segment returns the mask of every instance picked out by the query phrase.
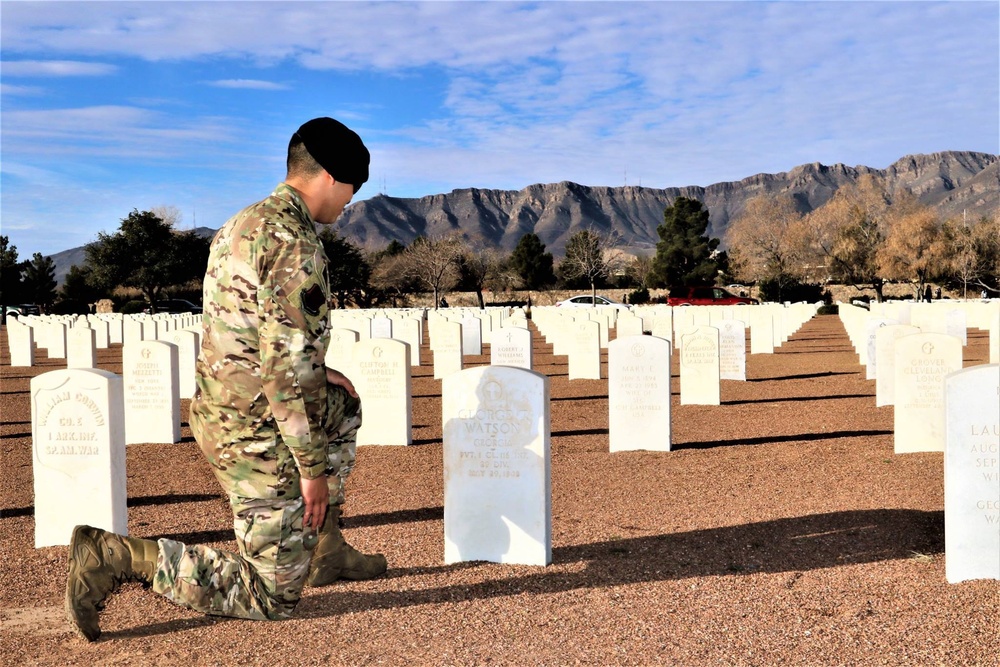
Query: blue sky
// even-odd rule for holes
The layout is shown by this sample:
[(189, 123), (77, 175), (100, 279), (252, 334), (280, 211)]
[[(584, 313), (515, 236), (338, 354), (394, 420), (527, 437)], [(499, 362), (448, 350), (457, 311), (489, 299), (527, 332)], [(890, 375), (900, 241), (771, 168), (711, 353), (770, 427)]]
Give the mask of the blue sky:
[(99, 231), (113, 232), (131, 210), (174, 205), (182, 214), (181, 226), (217, 227), (243, 206), (264, 197), (283, 176), (287, 138), (305, 119), (334, 116), (360, 132), (373, 154), (372, 177), (357, 196), (417, 197), (470, 187), (511, 189), (566, 180), (589, 185), (698, 186), (784, 171), (808, 162), (886, 167), (904, 155), (949, 150), (1000, 151), (1000, 2), (985, 2), (312, 2), (30, 2), (2, 0), (0, 12), (0, 227), (25, 259), (35, 252), (50, 254), (91, 242)]

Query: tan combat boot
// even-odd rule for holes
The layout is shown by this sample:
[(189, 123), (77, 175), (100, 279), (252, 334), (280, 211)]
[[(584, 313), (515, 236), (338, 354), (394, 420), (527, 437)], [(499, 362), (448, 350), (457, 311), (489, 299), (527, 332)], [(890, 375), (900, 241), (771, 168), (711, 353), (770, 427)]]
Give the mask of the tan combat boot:
[(347, 544), (340, 530), (341, 508), (332, 504), (328, 509), (324, 523), (320, 530), (318, 542), (311, 560), (307, 586), (318, 587), (329, 585), (339, 579), (366, 580), (380, 575), (387, 570), (387, 559), (381, 554), (365, 555)]
[(98, 622), (98, 612), (104, 609), (104, 602), (108, 595), (117, 590), (120, 583), (131, 580), (151, 584), (155, 572), (158, 548), (155, 541), (124, 537), (89, 526), (78, 525), (73, 530), (69, 553), (69, 568), (65, 600), (65, 609), (71, 625), (76, 632), (89, 641), (95, 641), (101, 634)]

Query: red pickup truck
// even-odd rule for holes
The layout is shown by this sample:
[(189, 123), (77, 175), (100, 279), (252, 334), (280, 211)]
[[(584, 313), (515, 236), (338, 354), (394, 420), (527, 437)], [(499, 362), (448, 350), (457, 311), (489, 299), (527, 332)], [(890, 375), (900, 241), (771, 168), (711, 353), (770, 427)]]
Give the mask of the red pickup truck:
[(666, 304), (673, 306), (706, 305), (754, 305), (759, 304), (758, 300), (752, 298), (733, 295), (723, 288), (707, 286), (708, 287), (676, 287), (669, 290)]

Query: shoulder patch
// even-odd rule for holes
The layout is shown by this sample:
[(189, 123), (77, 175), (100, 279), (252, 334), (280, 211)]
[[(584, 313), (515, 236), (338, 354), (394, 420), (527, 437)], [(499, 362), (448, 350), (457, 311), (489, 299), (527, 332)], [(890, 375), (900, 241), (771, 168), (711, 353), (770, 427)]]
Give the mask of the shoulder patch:
[(314, 316), (318, 315), (325, 301), (325, 297), (322, 289), (318, 284), (314, 284), (309, 289), (302, 292), (301, 297), (301, 305), (303, 310), (310, 315)]

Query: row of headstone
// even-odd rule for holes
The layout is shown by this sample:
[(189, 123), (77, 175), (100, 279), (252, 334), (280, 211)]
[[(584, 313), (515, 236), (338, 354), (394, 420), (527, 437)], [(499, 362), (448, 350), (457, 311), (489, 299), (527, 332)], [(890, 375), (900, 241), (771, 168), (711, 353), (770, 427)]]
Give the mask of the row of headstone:
[[(187, 331), (197, 334), (200, 329), (199, 321), (187, 316), (136, 316), (89, 315), (85, 316), (31, 316), (18, 318), (10, 317), (7, 324), (9, 348), (11, 352), (11, 367), (25, 367), (34, 366), (36, 349), (44, 349), (49, 359), (67, 359), (67, 368), (95, 368), (97, 350), (107, 348), (112, 344), (132, 343), (147, 340), (166, 340), (177, 343), (179, 333)], [(186, 358), (187, 344), (182, 342), (182, 359)]]
[[(547, 378), (528, 370), (504, 366), (488, 366), (452, 373), (442, 382), (445, 466), (445, 563), (473, 560), (540, 565), (551, 563), (550, 421)], [(138, 357), (125, 365), (135, 370), (128, 380), (100, 370), (65, 370), (43, 374), (32, 380), (32, 422), (35, 469), (36, 547), (67, 543), (72, 526), (83, 522), (127, 535), (124, 447), (126, 441), (125, 390), (141, 395), (159, 380), (163, 353), (173, 362), (173, 345), (151, 341), (128, 349)], [(949, 373), (945, 353), (960, 343), (941, 334), (921, 334), (900, 339), (919, 350), (918, 363), (896, 365), (928, 378), (945, 374), (946, 486), (946, 569), (949, 582), (980, 578), (1000, 578), (1000, 472), (1000, 365), (985, 366)], [(609, 345), (609, 398), (611, 450), (670, 449), (670, 342), (649, 335), (618, 338)], [(378, 399), (393, 399), (392, 378), (410, 376), (406, 343), (373, 339), (354, 349), (357, 384), (367, 406), (378, 406)], [(701, 337), (712, 332), (696, 330), (686, 342), (689, 354), (699, 357), (707, 350)], [(65, 503), (65, 497), (89, 499), (87, 503)]]

